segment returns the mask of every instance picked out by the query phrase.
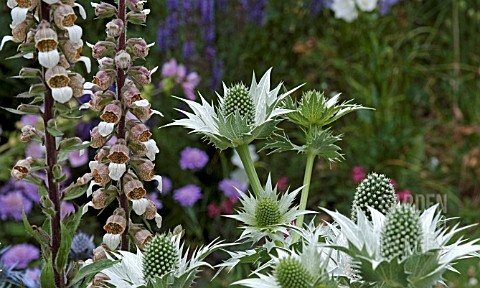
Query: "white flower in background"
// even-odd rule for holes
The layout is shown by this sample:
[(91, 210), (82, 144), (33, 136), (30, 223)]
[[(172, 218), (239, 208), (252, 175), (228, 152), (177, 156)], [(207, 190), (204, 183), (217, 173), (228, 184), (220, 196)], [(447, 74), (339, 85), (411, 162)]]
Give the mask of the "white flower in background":
[(378, 0), (355, 0), (357, 5), (361, 11), (370, 12), (374, 10), (377, 6), (377, 4)]
[(356, 9), (354, 0), (334, 0), (331, 7), (335, 14), (335, 18), (342, 19), (348, 22), (352, 22), (354, 20), (358, 17), (358, 12)]

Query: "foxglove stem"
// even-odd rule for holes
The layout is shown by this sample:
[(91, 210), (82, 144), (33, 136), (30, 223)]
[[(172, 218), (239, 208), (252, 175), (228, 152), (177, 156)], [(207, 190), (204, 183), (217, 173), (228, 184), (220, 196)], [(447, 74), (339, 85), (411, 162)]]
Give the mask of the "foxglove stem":
[(260, 195), (262, 188), (261, 184), (254, 166), (248, 147), (248, 145), (242, 145), (235, 148), (241, 160), (248, 178), (251, 186), (255, 195)]
[[(126, 14), (126, 5), (125, 0), (118, 0), (118, 19), (122, 20), (125, 24), (125, 28), (122, 31), (118, 39), (117, 52), (121, 51), (126, 49), (126, 33), (127, 27)], [(126, 76), (124, 70), (118, 67), (117, 72), (117, 94), (118, 100), (122, 102), (122, 88), (124, 87), (125, 83)], [(130, 211), (128, 199), (125, 193), (120, 193), (119, 197), (120, 207), (125, 211), (126, 219), (130, 219)], [(118, 139), (125, 139), (126, 135), (125, 127), (126, 123), (125, 113), (122, 114), (120, 121), (118, 125)], [(129, 251), (129, 242), (128, 233), (129, 229), (127, 220), (127, 226), (125, 230), (122, 235), (122, 241), (121, 248), (125, 251)], [(125, 109), (125, 105), (124, 104), (122, 108)], [(122, 183), (121, 179), (119, 182)]]
[[(60, 197), (58, 184), (55, 180), (53, 173), (53, 168), (57, 163), (57, 154), (55, 137), (49, 133), (48, 129), (45, 129), (45, 141), (47, 165), (47, 173), (48, 193), (50, 200), (54, 203), (55, 213), (51, 220), (51, 250), (53, 263), (55, 263), (60, 246), (61, 240), (61, 229), (60, 225), (61, 221), (60, 213), (61, 209)], [(48, 127), (48, 122), (54, 118), (54, 100), (52, 96), (52, 92), (48, 85), (45, 84), (46, 91), (44, 98), (44, 113), (43, 115), (44, 127)], [(63, 271), (57, 271), (57, 265), (53, 265), (55, 282), (56, 287), (60, 288), (64, 287), (63, 275)], [(49, 10), (49, 5), (45, 2), (41, 0), (41, 6), (40, 21), (43, 20), (50, 21)], [(42, 74), (44, 80), (46, 69), (42, 68)]]
[[(307, 153), (307, 158), (305, 170), (304, 175), (303, 186), (301, 194), (299, 210), (301, 211), (306, 209), (309, 193), (309, 188), (311, 180), (311, 177), (313, 169), (314, 161), (316, 157), (317, 156), (313, 153)], [(298, 218), (295, 225), (301, 229), (303, 225), (304, 219), (304, 214), (301, 214)], [(295, 234), (294, 239), (293, 237), (293, 242), (296, 242), (299, 238), (299, 234)]]

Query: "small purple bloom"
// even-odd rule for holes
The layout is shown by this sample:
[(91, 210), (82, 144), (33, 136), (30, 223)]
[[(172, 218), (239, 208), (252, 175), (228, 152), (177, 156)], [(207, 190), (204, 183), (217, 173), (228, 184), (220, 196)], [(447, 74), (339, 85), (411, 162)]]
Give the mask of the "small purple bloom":
[(161, 75), (164, 77), (176, 77), (177, 73), (177, 66), (178, 68), (177, 62), (175, 59), (171, 59), (171, 60), (163, 64), (162, 69)]
[(61, 217), (62, 219), (69, 215), (69, 214), (74, 213), (75, 213), (75, 208), (73, 204), (69, 202), (63, 201), (61, 204), (61, 212), (60, 210)]
[(82, 150), (76, 150), (78, 151), (74, 151), (70, 152), (68, 158), (70, 163), (73, 168), (79, 167), (84, 165), (88, 162), (89, 158), (88, 151), (82, 151), (84, 152), (83, 155), (80, 155), (80, 151)]
[(43, 158), (45, 153), (45, 146), (44, 146), (39, 143), (32, 142), (27, 146), (25, 154), (26, 157), (31, 157), (35, 159)]
[(241, 182), (237, 180), (229, 179), (225, 179), (220, 182), (219, 181), (218, 188), (219, 190), (223, 191), (226, 197), (230, 198), (231, 197), (238, 197), (239, 195), (239, 191), (238, 193), (237, 189), (241, 191), (241, 192), (245, 192), (246, 191), (248, 186), (244, 183)]
[(35, 184), (25, 181), (21, 180), (23, 181), (15, 181), (14, 184), (15, 190), (21, 191), (25, 197), (34, 202), (35, 203), (39, 203), (40, 199), (40, 197), (38, 193), (38, 188)]
[(156, 192), (148, 194), (146, 196), (147, 200), (148, 199), (155, 203), (157, 210), (163, 208), (163, 203), (158, 198), (158, 193), (154, 193)]
[(193, 206), (198, 200), (202, 198), (201, 190), (198, 186), (191, 184), (189, 184), (174, 191), (174, 199), (178, 202), (183, 206)]
[(399, 2), (399, 0), (380, 0), (378, 4), (380, 12), (381, 15), (383, 16), (387, 14), (390, 10), (392, 6)]
[(5, 266), (9, 267), (13, 267), (17, 269), (23, 269), (27, 267), (30, 262), (39, 258), (40, 252), (38, 248), (33, 245), (29, 244), (20, 244), (13, 246), (9, 249), (2, 255), (1, 260)]
[(172, 183), (171, 179), (165, 176), (161, 176), (162, 178), (162, 192), (163, 194), (168, 193), (171, 191), (172, 187)]
[(39, 288), (40, 286), (40, 281), (41, 269), (39, 268), (29, 268), (31, 269), (26, 269), (24, 275), (23, 279), (23, 283), (26, 287), (31, 288)]
[(196, 171), (203, 168), (207, 163), (209, 159), (208, 155), (203, 151), (199, 149), (190, 147), (186, 147), (185, 149), (181, 151), (181, 157), (179, 163), (180, 166), (182, 170), (186, 170), (188, 169), (194, 171)]
[(90, 131), (97, 125), (93, 125), (95, 124), (91, 122), (86, 122), (84, 121), (77, 124), (76, 129), (76, 133), (78, 137), (85, 141), (86, 141), (90, 139)]
[(18, 221), (22, 221), (22, 210), (24, 210), (27, 215), (31, 211), (32, 205), (31, 201), (27, 199), (23, 196), (22, 192), (18, 191), (14, 191), (4, 195), (0, 196), (0, 219), (5, 220), (8, 218), (12, 218)]
[(41, 119), (41, 117), (37, 115), (25, 115), (21, 117), (21, 122), (22, 126), (31, 125), (31, 126), (35, 126)]

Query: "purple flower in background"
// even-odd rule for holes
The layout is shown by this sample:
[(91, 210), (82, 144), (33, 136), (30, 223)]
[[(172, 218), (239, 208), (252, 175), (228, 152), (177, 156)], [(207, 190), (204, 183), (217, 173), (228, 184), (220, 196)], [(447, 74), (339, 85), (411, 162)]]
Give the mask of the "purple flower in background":
[(85, 260), (91, 258), (93, 255), (93, 250), (95, 249), (95, 245), (93, 241), (94, 236), (90, 236), (82, 232), (77, 232), (74, 236), (71, 243), (70, 252), (69, 254), (72, 259), (77, 261), (78, 260)]
[(29, 144), (26, 149), (25, 154), (26, 157), (31, 157), (35, 159), (43, 158), (45, 154), (45, 146), (39, 143), (38, 143), (33, 142)]
[(180, 166), (182, 170), (186, 170), (188, 169), (194, 171), (196, 171), (202, 169), (207, 163), (209, 159), (208, 155), (203, 151), (199, 149), (190, 147), (187, 147), (181, 151), (181, 157), (179, 163)]
[(241, 191), (241, 192), (245, 192), (246, 191), (248, 187), (246, 184), (236, 180), (230, 179), (225, 179), (221, 181), (220, 181), (218, 185), (218, 189), (220, 190), (224, 193), (226, 197), (230, 198), (231, 197), (238, 197), (239, 195), (239, 191), (238, 193), (237, 189)]
[(70, 152), (68, 157), (71, 167), (75, 168), (78, 167), (85, 165), (88, 162), (89, 158), (88, 151), (82, 151), (84, 152), (83, 155), (80, 155), (80, 151), (82, 150), (76, 150), (78, 151), (74, 151)]
[(163, 64), (162, 69), (161, 75), (164, 77), (176, 77), (177, 75), (177, 69), (178, 65), (176, 59), (172, 59), (167, 62)]
[(13, 181), (14, 189), (22, 192), (24, 196), (35, 203), (39, 203), (40, 199), (40, 197), (38, 193), (38, 188), (35, 184), (25, 181), (21, 180), (23, 181)]
[(324, 8), (328, 8), (329, 10), (332, 4), (333, 0), (312, 0), (310, 4), (310, 11), (312, 15), (316, 15)]
[(65, 201), (62, 201), (61, 206), (60, 212), (61, 216), (62, 219), (69, 215), (69, 214), (74, 213), (75, 213), (75, 208), (73, 204), (69, 202)]
[(198, 186), (191, 184), (189, 184), (174, 191), (174, 199), (178, 202), (183, 206), (193, 206), (198, 200), (202, 198), (201, 190)]
[(18, 221), (22, 221), (22, 210), (24, 210), (26, 215), (31, 211), (32, 205), (31, 201), (23, 196), (22, 192), (18, 191), (14, 191), (4, 195), (0, 196), (0, 219), (5, 220), (8, 218), (12, 218)]
[(29, 244), (20, 244), (13, 246), (9, 249), (2, 255), (1, 260), (5, 266), (9, 267), (13, 267), (17, 269), (23, 269), (27, 267), (30, 262), (39, 258), (40, 252), (38, 248), (33, 245)]
[(391, 7), (399, 2), (399, 0), (380, 0), (378, 4), (380, 12), (381, 15), (383, 16), (390, 12)]
[(151, 193), (146, 195), (146, 198), (154, 202), (157, 209), (159, 209), (163, 208), (163, 203), (158, 198), (158, 193)]
[(41, 119), (41, 117), (37, 115), (25, 115), (21, 117), (21, 122), (22, 126), (31, 125), (31, 126), (35, 126)]
[(40, 279), (41, 269), (39, 268), (31, 268), (25, 270), (24, 276), (22, 280), (24, 285), (29, 288), (39, 288), (40, 286)]
[(172, 187), (172, 183), (171, 179), (165, 176), (161, 176), (162, 178), (162, 192), (163, 194), (168, 193), (171, 191)]
[(195, 42), (191, 40), (187, 40), (183, 45), (183, 57), (186, 59), (191, 58), (195, 51)]
[(91, 122), (86, 122), (84, 121), (77, 124), (76, 128), (76, 132), (78, 137), (85, 141), (90, 140), (90, 131), (96, 126)]
[(194, 100), (196, 99), (195, 95), (194, 90), (199, 83), (200, 79), (199, 75), (195, 72), (192, 72), (187, 75), (186, 80), (186, 81), (182, 83), (182, 87), (184, 91), (186, 98), (190, 100)]

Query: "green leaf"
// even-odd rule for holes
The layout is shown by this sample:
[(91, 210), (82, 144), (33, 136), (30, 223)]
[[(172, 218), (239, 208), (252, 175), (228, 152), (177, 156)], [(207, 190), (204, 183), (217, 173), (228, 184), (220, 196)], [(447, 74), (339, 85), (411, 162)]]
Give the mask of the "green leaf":
[(87, 189), (87, 185), (78, 186), (74, 185), (67, 187), (63, 192), (63, 196), (62, 200), (66, 201), (67, 200), (72, 200), (80, 197), (85, 193)]
[(56, 266), (59, 271), (63, 270), (67, 263), (72, 241), (81, 219), (82, 215), (82, 209), (77, 209), (77, 212), (66, 217), (61, 223), (61, 241), (59, 250), (56, 261)]
[(88, 142), (88, 143), (77, 145), (66, 147), (61, 149), (61, 151), (66, 153), (67, 152), (71, 152), (85, 149), (89, 147), (90, 147), (91, 143), (92, 142)]
[(371, 282), (381, 286), (379, 287), (402, 288), (408, 287), (408, 274), (404, 270), (403, 263), (399, 263), (397, 257), (390, 261), (383, 261), (379, 263), (377, 267), (374, 268), (372, 263), (367, 259), (362, 257), (358, 260), (360, 260), (360, 268), (359, 268), (362, 279), (367, 282)]
[(50, 134), (55, 137), (59, 137), (64, 135), (64, 133), (58, 129), (56, 123), (55, 119), (50, 119), (48, 122), (47, 129)]
[(29, 114), (40, 115), (41, 113), (41, 111), (38, 111), (38, 113), (34, 113), (30, 112), (22, 111), (15, 109), (3, 107), (0, 107), (3, 109), (11, 113), (13, 113), (19, 115), (31, 115)]
[(408, 276), (408, 280), (413, 288), (431, 287), (435, 285), (440, 280), (442, 275), (445, 271), (445, 268), (441, 269), (443, 267), (439, 262), (438, 252), (429, 252), (431, 253), (424, 254), (414, 255), (408, 258), (405, 262), (405, 270), (412, 275)]
[(84, 278), (92, 279), (94, 275), (101, 271), (110, 267), (119, 262), (121, 261), (119, 260), (115, 261), (107, 259), (101, 259), (103, 260), (96, 261), (80, 269), (78, 272), (68, 284), (68, 287), (71, 287), (80, 281)]
[(52, 257), (50, 256), (47, 260), (45, 265), (42, 270), (42, 272), (40, 276), (40, 281), (41, 287), (56, 287), (54, 273), (52, 261)]

